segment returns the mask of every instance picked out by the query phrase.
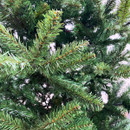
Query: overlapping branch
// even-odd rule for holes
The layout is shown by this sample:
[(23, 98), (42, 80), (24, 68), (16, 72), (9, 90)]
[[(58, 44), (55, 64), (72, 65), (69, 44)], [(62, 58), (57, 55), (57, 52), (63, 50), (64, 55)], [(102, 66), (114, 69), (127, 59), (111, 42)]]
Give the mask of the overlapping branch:
[(25, 127), (24, 128), (23, 124), (21, 120), (16, 118), (14, 119), (13, 117), (6, 113), (6, 115), (4, 112), (0, 112), (0, 129), (5, 130), (10, 130), (8, 129), (12, 130), (10, 129), (15, 130), (23, 130)]
[(14, 102), (15, 101), (9, 100), (2, 100), (4, 101), (0, 102), (0, 111), (6, 113), (7, 113), (11, 116), (19, 118), (23, 120), (30, 120), (34, 119), (34, 114), (30, 111), (32, 110), (28, 110), (24, 105), (20, 105), (19, 103), (19, 105)]
[(43, 64), (43, 66), (47, 64), (55, 62), (56, 60), (65, 59), (66, 57), (69, 58), (66, 56), (70, 56), (71, 54), (71, 56), (75, 54), (75, 53), (78, 54), (76, 53), (81, 53), (89, 43), (87, 42), (89, 41), (85, 41), (78, 44), (77, 42), (75, 42), (71, 43), (70, 45), (66, 44), (66, 46), (62, 48), (62, 51), (60, 48), (56, 50), (58, 51), (55, 52), (55, 54), (51, 55), (50, 59), (49, 57), (49, 61), (47, 61), (47, 62)]
[(43, 70), (45, 70), (44, 73), (50, 74), (50, 75), (55, 73), (58, 72), (65, 72), (68, 68), (72, 70), (73, 70), (81, 66), (82, 65), (87, 64), (86, 60), (87, 62), (89, 59), (89, 63), (90, 65), (91, 59), (93, 59), (97, 56), (93, 53), (86, 53), (83, 51), (87, 49), (88, 42), (86, 41), (83, 42), (81, 42), (78, 44), (75, 42), (71, 43), (70, 47), (68, 44), (61, 50), (62, 49), (57, 49), (54, 55), (53, 53), (48, 60), (49, 61), (45, 61), (42, 65), (42, 62), (40, 65)]
[(116, 77), (120, 77), (129, 78), (130, 76), (130, 66), (121, 65), (121, 66), (115, 69), (115, 75)]
[(42, 57), (46, 57), (49, 52), (48, 49), (48, 45), (52, 42), (53, 42), (57, 35), (59, 35), (59, 31), (60, 33), (61, 31), (62, 24), (60, 23), (61, 19), (61, 17), (60, 17), (62, 13), (61, 11), (51, 10), (49, 12), (44, 15), (44, 19), (43, 21), (39, 21), (37, 25), (37, 35), (35, 40), (34, 41), (34, 46), (31, 48), (30, 49), (34, 56), (34, 60), (35, 59), (40, 56)]
[[(0, 74), (0, 79), (4, 78), (11, 75), (12, 76), (19, 74), (23, 74), (23, 75), (25, 74), (26, 75), (28, 71), (28, 73), (32, 72), (30, 73), (34, 72), (31, 70), (33, 70), (28, 61), (28, 60), (25, 59), (21, 57), (17, 57), (9, 53), (5, 53), (5, 54), (2, 55), (1, 53), (0, 58), (0, 71), (2, 74), (1, 76)], [(26, 73), (25, 71), (26, 69)]]
[[(86, 130), (84, 129), (88, 130), (87, 129), (93, 130), (91, 129), (96, 129), (96, 128), (92, 122), (92, 120), (91, 122), (89, 118), (88, 118), (83, 114), (84, 115), (77, 116), (75, 120), (73, 120), (75, 121), (71, 123), (67, 128), (69, 130), (77, 130), (81, 129)], [(75, 122), (76, 122), (76, 123), (75, 124)]]
[(111, 12), (109, 11), (113, 11), (111, 10), (115, 7), (116, 1), (114, 0), (108, 0), (105, 6), (105, 11), (104, 12), (105, 14), (109, 14)]
[(17, 41), (12, 34), (11, 35), (7, 29), (6, 31), (6, 28), (2, 25), (0, 23), (0, 45), (2, 48), (3, 49), (7, 51), (9, 51), (14, 54), (21, 55), (22, 54), (26, 54), (26, 56), (28, 56), (28, 52), (26, 47), (19, 41), (21, 40)]
[(58, 128), (59, 129), (63, 128), (68, 124), (70, 124), (73, 120), (74, 117), (82, 112), (80, 109), (81, 108), (78, 102), (74, 101), (76, 102), (71, 102), (62, 107), (62, 109), (52, 113), (49, 115), (44, 123), (40, 123), (42, 124), (37, 128), (35, 129), (37, 130), (50, 129), (54, 129)]
[(119, 22), (122, 26), (124, 23), (125, 22), (126, 22), (128, 16), (129, 16), (130, 2), (129, 0), (121, 0), (120, 6), (118, 10), (118, 14), (120, 19), (119, 18)]
[(51, 78), (49, 79), (52, 84), (56, 87), (58, 87), (58, 89), (62, 89), (61, 90), (66, 92), (67, 91), (72, 96), (81, 102), (85, 105), (88, 107), (86, 108), (97, 111), (103, 110), (101, 109), (104, 107), (103, 103), (100, 98), (98, 98), (90, 93), (85, 92), (85, 90), (81, 85), (74, 82), (70, 81), (69, 80), (64, 78), (61, 76), (51, 76), (53, 77), (49, 77)]

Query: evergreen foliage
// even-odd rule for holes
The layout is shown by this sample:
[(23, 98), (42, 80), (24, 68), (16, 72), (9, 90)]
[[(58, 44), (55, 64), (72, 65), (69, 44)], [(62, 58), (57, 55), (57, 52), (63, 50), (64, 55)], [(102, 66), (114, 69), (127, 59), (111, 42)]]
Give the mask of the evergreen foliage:
[(20, 130), (24, 129), (23, 124), (21, 121), (21, 120), (15, 118), (14, 120), (9, 114), (4, 115), (6, 114), (2, 112), (1, 114), (0, 112), (0, 128), (3, 129), (8, 129), (12, 130), (10, 129), (14, 130), (16, 130), (14, 129)]
[(128, 0), (121, 0), (121, 3), (119, 9), (119, 14), (120, 20), (119, 20), (121, 25), (122, 24), (125, 22), (126, 22), (126, 18), (129, 17), (129, 11), (130, 1)]
[[(129, 14), (130, 0), (122, 0), (116, 12), (113, 12), (115, 5), (115, 0), (107, 0), (107, 4), (103, 5), (100, 0), (17, 0), (0, 0), (0, 50), (1, 48), (0, 57), (0, 129), (5, 130), (56, 130), (81, 130), (94, 130), (123, 129), (130, 130), (129, 120), (125, 118), (124, 114), (130, 110), (130, 90), (127, 91), (120, 96), (117, 95), (122, 85), (117, 83), (119, 77), (128, 78), (130, 75), (130, 66), (121, 63), (123, 60), (129, 62), (130, 55), (129, 51), (123, 52), (129, 42), (129, 28), (127, 23), (129, 19)], [(101, 93), (102, 91), (106, 92), (108, 96), (108, 102), (104, 104), (101, 98)], [(56, 48), (55, 53), (50, 49), (52, 41), (56, 43)], [(74, 24), (74, 29), (70, 30), (67, 30), (66, 25), (68, 24)], [(116, 34), (120, 36), (114, 39), (110, 37)], [(108, 52), (108, 46), (113, 46), (112, 50)], [(18, 38), (16, 35), (17, 32)]]

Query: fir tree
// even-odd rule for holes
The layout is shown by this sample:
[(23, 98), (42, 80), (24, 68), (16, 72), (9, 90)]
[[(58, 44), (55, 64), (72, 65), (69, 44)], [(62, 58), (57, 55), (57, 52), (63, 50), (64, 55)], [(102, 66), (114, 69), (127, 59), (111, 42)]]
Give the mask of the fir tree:
[[(130, 107), (130, 89), (124, 93), (119, 97), (117, 96), (122, 84), (117, 83), (118, 78), (122, 77), (126, 78), (130, 76), (130, 67), (127, 65), (122, 65), (121, 61), (129, 61), (129, 52), (123, 52), (129, 40), (129, 29), (128, 24), (130, 1), (128, 0), (121, 0), (121, 3), (116, 12), (112, 12), (115, 7), (115, 0), (108, 0), (104, 6), (99, 0), (36, 0), (0, 0), (0, 49), (1, 47), (0, 59), (0, 129), (5, 130), (42, 130), (46, 129), (51, 130), (70, 130), (72, 129), (77, 130), (81, 129), (82, 130), (121, 129), (130, 129), (129, 121), (124, 117), (124, 113), (128, 111)], [(101, 98), (101, 94), (102, 90), (108, 94), (108, 103), (104, 104)], [(50, 52), (50, 45), (52, 42), (56, 42), (56, 51), (51, 53)], [(71, 23), (75, 26), (73, 30), (69, 31), (66, 30), (66, 25)], [(112, 45), (114, 49), (110, 52), (106, 51), (109, 45)], [(111, 36), (117, 34), (121, 37), (112, 40)], [(16, 37), (16, 33), (18, 34), (18, 38)], [(61, 47), (63, 43), (65, 47)], [(53, 93), (54, 97), (50, 97)]]

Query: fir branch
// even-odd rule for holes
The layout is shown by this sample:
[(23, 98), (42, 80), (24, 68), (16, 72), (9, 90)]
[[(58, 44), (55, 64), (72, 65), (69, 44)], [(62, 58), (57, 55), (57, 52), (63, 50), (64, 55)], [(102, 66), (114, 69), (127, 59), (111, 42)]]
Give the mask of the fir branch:
[(106, 74), (107, 76), (110, 71), (111, 70), (109, 65), (103, 62), (99, 62), (101, 63), (97, 63), (95, 67), (94, 73), (97, 75), (102, 76), (100, 75), (105, 75)]
[[(76, 130), (83, 129), (83, 130), (87, 129), (90, 130), (88, 129), (92, 130), (92, 129), (96, 130), (96, 128), (92, 122), (93, 121), (89, 121), (91, 120), (85, 116), (87, 115), (82, 114), (84, 115), (77, 116), (72, 123), (68, 126), (67, 127), (68, 130)], [(75, 122), (76, 122), (76, 123), (75, 124)]]
[(78, 8), (80, 9), (82, 6), (80, 2), (76, 0), (70, 1), (72, 0), (64, 0), (62, 1), (63, 5), (63, 9), (64, 7), (68, 7), (75, 8), (73, 7)]
[(75, 42), (71, 43), (69, 48), (69, 45), (65, 45), (65, 46), (62, 50), (62, 52), (59, 48), (55, 53), (55, 54), (52, 55), (49, 59), (49, 61), (45, 62), (43, 65), (43, 66), (48, 64), (51, 63), (49, 64), (56, 62), (56, 60), (60, 60), (65, 58), (69, 58), (66, 56), (74, 55), (76, 52), (79, 53), (82, 51), (80, 50), (84, 51), (83, 50), (82, 48), (86, 48), (84, 47), (87, 46), (89, 44), (86, 40), (85, 42), (81, 42), (81, 43), (77, 45), (77, 43)]
[(17, 104), (11, 100), (2, 100), (4, 101), (0, 102), (0, 111), (5, 112), (3, 113), (7, 113), (13, 117), (23, 119), (21, 120), (29, 121), (35, 118), (34, 114), (23, 105)]
[(105, 11), (104, 12), (106, 15), (110, 13), (111, 10), (112, 12), (112, 10), (115, 6), (116, 3), (115, 0), (108, 0), (105, 6)]
[(129, 78), (130, 76), (130, 66), (121, 65), (121, 66), (115, 69), (115, 76), (120, 77)]
[[(44, 16), (44, 20), (43, 21), (39, 21), (37, 25), (37, 32), (38, 36), (36, 36), (36, 40), (34, 42), (34, 46), (31, 48), (30, 49), (34, 56), (34, 59), (40, 56), (45, 57), (47, 55), (48, 51), (48, 45), (49, 45), (51, 41), (52, 43), (58, 34), (59, 36), (59, 32), (61, 32), (61, 29), (60, 29), (62, 26), (61, 22), (60, 24), (61, 18), (62, 17), (60, 17), (62, 13), (61, 11), (51, 10), (49, 12), (44, 15), (42, 16)], [(43, 51), (44, 49), (44, 53)]]
[[(66, 72), (67, 69), (70, 69), (72, 71), (80, 67), (82, 66), (80, 65), (84, 65), (91, 64), (91, 63), (94, 59), (96, 57), (95, 54), (91, 53), (86, 53), (83, 55), (74, 55), (74, 57), (71, 57), (70, 61), (69, 59), (65, 59), (61, 58), (60, 60), (60, 57), (58, 61), (56, 58), (55, 62), (48, 64), (42, 68), (41, 68), (40, 72), (41, 70), (41, 74), (42, 73), (48, 77), (52, 75), (53, 74), (57, 73), (57, 72), (59, 73)], [(89, 60), (89, 61), (87, 64), (86, 61), (87, 61)]]
[(69, 81), (66, 79), (60, 76), (53, 76), (49, 78), (49, 79), (51, 83), (52, 84), (57, 87), (59, 88), (57, 89), (61, 89), (61, 90), (66, 92), (67, 91), (72, 96), (83, 103), (84, 103), (84, 106), (85, 104), (88, 108), (89, 109), (97, 111), (103, 110), (101, 109), (104, 107), (103, 103), (100, 98), (96, 98), (96, 96), (95, 96), (90, 93), (85, 92), (84, 88), (79, 84), (74, 83), (76, 82)]
[(35, 18), (36, 18), (40, 17), (50, 9), (50, 7), (46, 2), (40, 1), (40, 5), (38, 6), (36, 11), (35, 12)]
[(85, 63), (85, 61), (90, 59), (95, 58), (95, 54), (91, 53), (88, 53), (82, 54), (84, 50), (85, 50), (88, 43), (89, 42), (84, 42), (80, 43), (77, 47), (77, 42), (76, 44), (75, 42), (70, 45), (72, 46), (66, 45), (62, 50), (61, 52), (61, 49), (57, 49), (57, 50), (54, 55), (53, 53), (52, 55), (51, 55), (48, 61), (45, 61), (45, 63), (39, 65), (43, 68), (43, 69), (45, 73), (53, 74), (54, 73), (59, 72), (63, 72), (68, 68), (72, 69), (73, 70), (80, 66), (80, 65)]
[(44, 123), (42, 121), (41, 126), (38, 127), (40, 128), (36, 128), (36, 130), (49, 129), (59, 128), (59, 129), (68, 124), (70, 124), (73, 119), (74, 116), (81, 113), (79, 112), (81, 111), (80, 108), (79, 103), (78, 103), (75, 101), (68, 103), (67, 105), (62, 107), (62, 109), (55, 112), (49, 115)]
[[(79, 60), (78, 58), (74, 60), (69, 63), (67, 63), (63, 66), (67, 68), (68, 67), (73, 70), (79, 67), (80, 67), (80, 65), (84, 64), (87, 60), (90, 60), (96, 57), (96, 55), (92, 53), (85, 53), (84, 56), (83, 54)], [(77, 66), (78, 64), (79, 66)], [(89, 62), (90, 62), (91, 61), (89, 61)], [(74, 65), (75, 65), (75, 66), (74, 67)]]
[[(88, 43), (89, 42), (83, 42), (77, 45), (78, 44), (74, 42), (70, 45), (72, 46), (66, 45), (62, 50), (61, 52), (61, 49), (57, 49), (57, 50), (54, 55), (53, 53), (52, 55), (51, 55), (48, 61), (46, 61), (42, 64), (40, 64), (41, 68), (41, 74), (43, 70), (44, 74), (50, 76), (48, 75), (53, 74), (57, 72), (65, 72), (67, 68), (72, 69), (70, 70), (74, 70), (82, 65), (84, 65), (88, 63), (89, 64), (91, 64), (91, 59), (93, 59), (97, 56), (95, 54), (91, 53), (84, 53), (83, 51), (85, 50)], [(87, 60), (88, 60), (90, 61), (86, 63)]]
[(130, 0), (121, 0), (121, 1), (118, 11), (118, 15), (120, 19), (119, 20), (119, 24), (120, 22), (121, 26), (125, 23), (123, 22), (126, 22), (127, 18), (129, 15), (130, 1)]
[(25, 68), (27, 73), (28, 71), (28, 75), (33, 70), (31, 66), (28, 61), (28, 60), (25, 59), (20, 57), (16, 57), (16, 56), (10, 54), (10, 53), (6, 53), (2, 55), (0, 55), (0, 72), (4, 74), (2, 75), (0, 75), (0, 78), (4, 78), (11, 75), (12, 76), (14, 76), (18, 74), (24, 74), (25, 72)]
[(121, 129), (125, 130), (129, 130), (130, 128), (130, 119), (126, 119), (118, 121), (118, 123), (116, 123), (116, 124), (112, 130), (123, 130)]
[(0, 24), (0, 34), (1, 42), (3, 43), (0, 43), (1, 47), (5, 49), (7, 50), (5, 51), (10, 51), (10, 52), (18, 55), (18, 54), (22, 55), (21, 54), (25, 53), (27, 57), (29, 55), (27, 49), (23, 44), (22, 46), (22, 42), (21, 44), (19, 40), (19, 43), (14, 37), (14, 36), (9, 33), (9, 30), (8, 32), (4, 26)]
[(26, 127), (24, 127), (22, 121), (16, 118), (14, 119), (8, 114), (3, 113), (5, 112), (0, 112), (0, 129), (5, 130), (22, 130)]
[(91, 0), (95, 2), (98, 10), (99, 15), (101, 15), (101, 1), (99, 0)]

